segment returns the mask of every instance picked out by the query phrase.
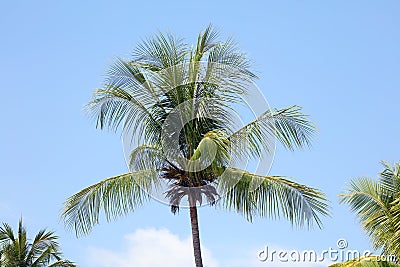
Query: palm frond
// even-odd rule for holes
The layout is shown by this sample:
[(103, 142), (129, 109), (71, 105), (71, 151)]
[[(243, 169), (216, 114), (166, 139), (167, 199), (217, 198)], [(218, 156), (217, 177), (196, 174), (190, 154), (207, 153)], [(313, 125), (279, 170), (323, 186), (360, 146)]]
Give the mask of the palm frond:
[(245, 77), (250, 80), (258, 77), (254, 73), (249, 70), (251, 65), (246, 54), (242, 52), (237, 48), (237, 44), (236, 44), (231, 37), (226, 41), (218, 44), (212, 47), (210, 50), (208, 58), (208, 62), (212, 63), (216, 63), (227, 66), (233, 69), (235, 69), (239, 72), (236, 72), (237, 76), (230, 74), (230, 79), (235, 79), (239, 77), (241, 78)]
[(384, 254), (393, 254), (400, 257), (400, 206), (399, 202), (400, 196), (400, 186), (399, 165), (398, 163), (391, 166), (388, 163), (382, 162), (384, 169), (380, 174), (380, 179), (376, 181), (370, 178), (359, 178), (350, 182), (350, 185), (346, 191), (340, 195), (342, 203), (348, 204), (353, 212), (355, 212), (361, 224), (362, 228), (366, 231), (370, 238), (375, 249), (382, 249)]
[(157, 186), (159, 172), (154, 170), (147, 170), (134, 172), (108, 178), (84, 189), (72, 196), (68, 198), (64, 204), (64, 208), (62, 215), (65, 223), (68, 228), (73, 228), (78, 236), (89, 233), (93, 226), (99, 222), (99, 217), (102, 210), (105, 214), (107, 221), (132, 212), (142, 205), (145, 201), (149, 200), (149, 194), (154, 186)]
[(163, 92), (160, 88), (154, 86), (151, 80), (151, 76), (148, 70), (142, 68), (140, 62), (135, 62), (124, 60), (120, 58), (110, 67), (106, 77), (105, 88), (118, 88), (127, 92), (130, 96), (134, 96), (136, 101), (144, 104), (144, 106), (149, 105), (153, 105), (154, 103), (158, 103), (157, 108), (162, 109), (161, 99)]
[(9, 224), (5, 223), (4, 222), (2, 227), (0, 227), (0, 244), (6, 242), (11, 242), (15, 241), (15, 237), (11, 226)]
[(75, 263), (72, 262), (67, 260), (61, 260), (57, 261), (47, 266), (50, 267), (76, 267)]
[(35, 267), (35, 264), (39, 266), (38, 263), (42, 261), (50, 262), (51, 258), (51, 253), (57, 253), (59, 249), (59, 245), (57, 241), (58, 237), (51, 231), (47, 231), (43, 229), (39, 231), (39, 232), (35, 237), (32, 244), (30, 245), (30, 249), (26, 259), (33, 262)]
[(392, 167), (389, 163), (382, 161), (381, 163), (384, 168), (384, 170), (379, 173), (380, 177), (379, 181), (382, 187), (386, 190), (387, 194), (392, 196), (393, 197), (397, 197), (400, 193), (400, 163), (394, 164)]
[(255, 120), (249, 123), (231, 135), (230, 138), (233, 146), (238, 146), (237, 150), (247, 150), (252, 157), (260, 157), (263, 151), (269, 152), (273, 149), (276, 138), (285, 147), (291, 150), (297, 147), (299, 148), (310, 145), (313, 134), (315, 130), (315, 126), (307, 119), (307, 115), (301, 112), (301, 108), (297, 106), (292, 106), (288, 108), (269, 110), (265, 112)]
[[(250, 173), (242, 170), (230, 168), (224, 170), (220, 180), (218, 180), (219, 185), (218, 189), (222, 197), (223, 207), (234, 210), (242, 214), (251, 222), (254, 216), (276, 218), (282, 217), (289, 220), (292, 224), (300, 227), (304, 225), (310, 227), (314, 222), (321, 228), (321, 215), (326, 216), (328, 207), (324, 194), (318, 190), (289, 180), (283, 177), (275, 176), (263, 176)], [(258, 185), (254, 188), (254, 183)]]
[[(198, 36), (196, 47), (195, 49), (191, 51), (190, 59), (189, 74), (189, 83), (195, 83), (198, 79), (199, 75), (199, 70), (201, 67), (201, 62), (204, 55), (212, 48), (217, 45), (218, 32), (213, 29), (211, 25), (209, 25), (204, 32), (200, 32)], [(193, 86), (191, 92), (192, 98), (196, 95), (195, 91), (197, 86)]]
[(182, 38), (177, 38), (170, 34), (165, 35), (160, 32), (159, 31), (158, 35), (153, 36), (141, 42), (134, 51), (132, 56), (134, 62), (140, 62), (147, 69), (154, 71), (158, 71), (164, 69), (177, 65), (183, 62), (188, 53), (188, 49)]
[(146, 106), (129, 93), (118, 88), (97, 89), (95, 98), (87, 105), (87, 109), (92, 118), (96, 120), (96, 126), (101, 129), (110, 129), (117, 130), (121, 124), (123, 133), (129, 133), (134, 130), (137, 131), (137, 139), (140, 140), (145, 137), (147, 140), (151, 140), (155, 142), (158, 140), (161, 132), (163, 114), (154, 109), (150, 106)]
[(193, 172), (204, 169), (209, 166), (216, 167), (220, 167), (225, 166), (229, 163), (230, 159), (230, 146), (229, 141), (225, 132), (220, 130), (215, 130), (207, 133), (201, 140), (190, 159), (188, 168), (187, 169)]
[(373, 245), (375, 249), (383, 247), (387, 247), (387, 243), (391, 238), (394, 232), (394, 230), (391, 224), (390, 201), (382, 194), (384, 190), (381, 185), (381, 184), (369, 178), (359, 178), (359, 179), (351, 181), (349, 189), (344, 193), (340, 195), (342, 203), (348, 204), (353, 212), (355, 212), (362, 226), (367, 232), (373, 241)]
[(129, 162), (128, 164), (131, 171), (139, 171), (150, 170), (154, 171), (156, 170), (160, 170), (168, 163), (164, 157), (162, 149), (157, 145), (144, 144), (137, 147), (131, 152)]
[(18, 226), (18, 235), (16, 241), (14, 243), (17, 247), (19, 254), (18, 256), (20, 261), (22, 261), (27, 258), (26, 257), (28, 252), (28, 248), (27, 235), (25, 227), (23, 225), (22, 218), (20, 218)]
[(54, 257), (53, 256), (52, 258), (53, 254), (57, 253), (54, 248), (50, 246), (46, 246), (46, 247), (39, 251), (34, 254), (35, 257), (33, 258), (28, 259), (29, 262), (32, 262), (32, 266), (45, 266), (49, 264)]
[[(301, 112), (301, 107), (297, 106), (291, 106), (291, 107), (278, 110), (276, 109), (272, 112), (271, 117), (273, 119), (277, 138), (285, 147), (292, 150), (295, 148), (300, 148), (311, 145), (311, 139), (313, 135), (315, 130), (315, 125), (306, 118), (309, 116)], [(268, 116), (266, 113), (266, 118), (268, 121)]]
[(384, 249), (389, 252), (387, 253), (392, 253), (398, 257), (398, 261), (400, 262), (400, 230), (399, 232), (400, 226), (400, 197), (397, 197), (392, 203), (391, 211), (392, 217), (391, 222), (395, 230), (390, 232), (391, 233), (389, 246)]
[(218, 43), (216, 39), (218, 38), (219, 34), (215, 29), (213, 29), (212, 25), (209, 25), (204, 31), (199, 33), (197, 43), (194, 54), (193, 61), (200, 61), (204, 54), (217, 45), (217, 43)]

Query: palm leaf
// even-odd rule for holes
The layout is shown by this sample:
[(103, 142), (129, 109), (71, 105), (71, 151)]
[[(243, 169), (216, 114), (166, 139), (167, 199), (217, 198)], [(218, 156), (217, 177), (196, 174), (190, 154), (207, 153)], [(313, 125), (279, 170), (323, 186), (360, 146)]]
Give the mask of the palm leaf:
[(153, 186), (156, 186), (159, 172), (152, 170), (134, 172), (108, 178), (84, 189), (72, 196), (68, 198), (64, 205), (63, 215), (66, 226), (74, 229), (77, 235), (87, 234), (95, 224), (98, 224), (101, 210), (103, 210), (108, 221), (133, 211), (149, 199), (148, 192), (151, 192)]
[(140, 171), (149, 170), (153, 171), (156, 170), (160, 170), (168, 163), (164, 157), (162, 149), (157, 145), (144, 144), (137, 147), (131, 152), (128, 165), (131, 171)]
[(158, 35), (153, 36), (141, 42), (133, 52), (133, 62), (139, 62), (148, 69), (155, 71), (169, 68), (170, 67), (178, 65), (184, 60), (188, 53), (187, 45), (184, 43), (182, 38), (177, 38), (170, 34), (165, 35), (159, 32)]
[[(328, 215), (326, 211), (328, 208), (324, 194), (318, 190), (289, 180), (283, 177), (275, 176), (264, 176), (253, 174), (242, 170), (230, 168), (224, 170), (220, 180), (218, 180), (220, 193), (222, 196), (223, 208), (232, 209), (244, 215), (251, 222), (254, 216), (274, 218), (282, 217), (289, 220), (293, 224), (299, 226), (305, 225), (310, 226), (314, 223), (321, 227), (320, 215)], [(258, 185), (254, 189), (254, 182)]]
[(76, 267), (75, 263), (65, 260), (61, 260), (57, 261), (47, 266), (50, 267)]
[(341, 203), (345, 203), (349, 205), (352, 211), (356, 213), (359, 220), (363, 227), (367, 232), (372, 240), (375, 249), (379, 248), (383, 246), (386, 247), (388, 242), (393, 234), (394, 230), (390, 222), (391, 218), (390, 209), (390, 201), (385, 201), (382, 194), (383, 189), (379, 183), (369, 178), (360, 178), (355, 181), (351, 181), (349, 190), (341, 195)]
[(0, 245), (4, 243), (10, 242), (14, 242), (15, 240), (14, 234), (12, 229), (10, 225), (4, 222), (2, 227), (0, 227)]
[(392, 168), (389, 164), (382, 162), (384, 169), (380, 174), (380, 179), (376, 181), (370, 178), (359, 178), (350, 182), (350, 186), (344, 193), (340, 194), (341, 202), (349, 205), (352, 211), (355, 212), (363, 228), (368, 234), (375, 249), (382, 249), (384, 254), (389, 254), (400, 255), (400, 208), (399, 204), (400, 194), (400, 187), (399, 164), (395, 164)]
[(269, 152), (273, 150), (275, 138), (285, 147), (291, 150), (298, 148), (311, 145), (311, 140), (315, 130), (314, 124), (307, 119), (307, 115), (301, 112), (301, 108), (297, 106), (292, 106), (288, 108), (269, 110), (265, 112), (255, 120), (249, 123), (231, 135), (230, 138), (234, 146), (238, 146), (237, 150), (247, 150), (250, 156), (259, 157), (262, 155), (262, 151)]

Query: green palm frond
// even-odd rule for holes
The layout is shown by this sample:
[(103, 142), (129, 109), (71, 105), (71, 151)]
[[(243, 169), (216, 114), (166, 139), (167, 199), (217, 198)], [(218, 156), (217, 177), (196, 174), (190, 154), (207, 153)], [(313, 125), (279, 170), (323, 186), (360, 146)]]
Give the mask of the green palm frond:
[(155, 170), (160, 170), (168, 163), (165, 158), (162, 149), (157, 145), (153, 145), (145, 144), (135, 148), (131, 153), (128, 165), (129, 165), (130, 170), (134, 171)]
[(106, 85), (118, 87), (127, 89), (139, 94), (140, 97), (145, 97), (144, 93), (146, 92), (151, 94), (150, 97), (155, 93), (152, 89), (147, 82), (146, 73), (140, 64), (132, 61), (125, 60), (121, 58), (117, 58), (117, 60), (110, 67), (107, 74), (105, 82)]
[(292, 150), (295, 148), (301, 148), (305, 146), (310, 146), (311, 142), (315, 129), (315, 125), (306, 118), (309, 116), (301, 112), (301, 107), (297, 106), (291, 106), (291, 107), (278, 110), (276, 108), (271, 115), (265, 113), (265, 120), (269, 120), (270, 118), (274, 121), (275, 133), (278, 140), (287, 148)]
[(32, 262), (31, 266), (47, 266), (53, 259), (57, 259), (54, 257), (55, 251), (55, 249), (54, 248), (50, 246), (47, 246), (43, 249), (42, 249), (40, 253), (38, 253), (36, 258), (34, 259), (27, 259), (31, 262)]
[(196, 94), (196, 86), (194, 86), (199, 77), (199, 70), (201, 65), (200, 62), (205, 54), (213, 47), (217, 44), (216, 39), (219, 35), (217, 31), (215, 31), (210, 25), (205, 29), (204, 33), (200, 32), (198, 36), (196, 48), (190, 51), (188, 82), (193, 86), (190, 86), (190, 94), (193, 98)]
[(212, 48), (209, 53), (208, 58), (208, 62), (222, 64), (231, 67), (233, 67), (238, 70), (237, 75), (230, 76), (233, 78), (240, 77), (245, 77), (253, 79), (258, 77), (254, 73), (249, 70), (251, 65), (251, 63), (248, 58), (246, 54), (238, 49), (234, 39), (230, 38), (224, 42), (219, 43)]
[(369, 178), (360, 178), (354, 181), (351, 181), (349, 189), (344, 193), (340, 195), (342, 197), (341, 202), (349, 205), (352, 211), (356, 213), (359, 220), (373, 241), (374, 248), (377, 249), (383, 247), (387, 247), (390, 239), (394, 232), (394, 230), (390, 222), (392, 216), (390, 212), (390, 201), (388, 201), (383, 193), (383, 189), (381, 184)]
[(188, 47), (184, 42), (182, 38), (177, 38), (171, 34), (164, 35), (163, 33), (159, 32), (158, 35), (153, 36), (147, 39), (140, 43), (134, 51), (132, 56), (134, 62), (139, 62), (149, 70), (156, 71), (169, 68), (170, 67), (178, 65), (183, 62), (183, 61), (188, 54)]
[(400, 163), (397, 163), (391, 166), (387, 163), (383, 162), (382, 164), (385, 166), (385, 170), (380, 174), (382, 182), (382, 185), (388, 193), (388, 195), (393, 196), (390, 200), (394, 199), (391, 203), (392, 223), (395, 231), (391, 239), (391, 250), (396, 252), (396, 255), (399, 256), (400, 254)]
[(109, 86), (104, 89), (98, 89), (95, 93), (95, 98), (88, 104), (87, 108), (92, 117), (96, 120), (97, 127), (101, 129), (110, 129), (117, 130), (119, 126), (123, 123), (123, 130), (126, 131), (135, 128), (146, 130), (141, 122), (148, 121), (157, 126), (161, 126), (159, 121), (151, 111), (151, 109), (129, 92), (118, 87)]
[(368, 234), (375, 249), (382, 249), (384, 254), (393, 254), (400, 257), (400, 208), (399, 204), (400, 194), (400, 187), (399, 164), (394, 164), (393, 167), (386, 163), (382, 162), (384, 169), (380, 174), (380, 179), (377, 181), (370, 178), (360, 178), (351, 181), (349, 187), (344, 193), (340, 194), (341, 202), (349, 205), (351, 210), (356, 214), (363, 228)]
[(76, 267), (75, 263), (65, 260), (60, 260), (58, 261), (53, 263), (47, 266), (50, 267)]
[(384, 169), (380, 174), (380, 180), (379, 180), (381, 185), (387, 193), (389, 195), (393, 196), (393, 197), (399, 194), (400, 190), (400, 163), (394, 164), (392, 167), (389, 163), (382, 161), (381, 163), (384, 168)]
[(231, 135), (230, 138), (233, 146), (237, 146), (237, 151), (244, 151), (249, 153), (248, 155), (256, 158), (261, 156), (263, 151), (271, 152), (274, 147), (276, 138), (285, 147), (291, 150), (295, 148), (299, 148), (310, 145), (315, 129), (314, 124), (307, 119), (307, 115), (301, 112), (301, 108), (297, 106), (293, 106), (283, 109), (267, 110), (255, 120), (249, 123)]
[(30, 246), (30, 251), (27, 256), (27, 260), (32, 260), (36, 258), (33, 263), (34, 266), (39, 266), (39, 263), (45, 262), (46, 263), (50, 262), (53, 254), (56, 254), (59, 249), (59, 245), (57, 241), (58, 237), (51, 231), (41, 230), (35, 237), (32, 244)]
[(64, 208), (62, 215), (67, 226), (74, 229), (77, 235), (87, 234), (95, 224), (98, 224), (101, 211), (105, 211), (104, 212), (108, 221), (133, 211), (149, 199), (148, 191), (150, 192), (157, 186), (158, 182), (159, 171), (151, 170), (145, 170), (132, 173), (123, 174), (118, 176), (110, 177), (84, 189), (72, 196), (68, 198), (64, 204)]
[(197, 62), (201, 61), (202, 57), (206, 53), (211, 49), (215, 47), (218, 43), (217, 39), (219, 35), (219, 33), (215, 30), (213, 28), (210, 24), (205, 30), (204, 33), (202, 31), (198, 36), (197, 44), (194, 53), (194, 57), (192, 57), (192, 61), (197, 61)]
[(220, 167), (225, 166), (229, 163), (230, 159), (230, 144), (227, 135), (224, 131), (220, 130), (210, 131), (204, 136), (195, 150), (189, 162), (190, 166), (187, 169), (195, 171), (196, 170), (203, 169), (209, 166), (214, 167)]
[(218, 182), (220, 192), (224, 192), (222, 199), (223, 207), (234, 210), (244, 215), (251, 222), (254, 216), (276, 218), (282, 217), (289, 220), (293, 224), (297, 226), (301, 226), (305, 225), (310, 226), (315, 222), (320, 228), (321, 224), (320, 215), (326, 216), (328, 207), (326, 203), (326, 199), (324, 194), (318, 190), (289, 180), (283, 177), (275, 176), (263, 176), (232, 168), (233, 169), (225, 169), (223, 174)]
[(12, 229), (10, 225), (4, 222), (2, 227), (0, 227), (0, 245), (5, 242), (8, 242), (9, 240), (13, 242), (15, 241), (15, 237)]
[(399, 205), (400, 198), (397, 198), (393, 203), (393, 205), (391, 209), (392, 215), (392, 220), (393, 228), (395, 229), (394, 233), (392, 230), (392, 235), (390, 239), (390, 249), (386, 250), (393, 252), (396, 256), (400, 255), (400, 231), (397, 229), (400, 229), (400, 203)]

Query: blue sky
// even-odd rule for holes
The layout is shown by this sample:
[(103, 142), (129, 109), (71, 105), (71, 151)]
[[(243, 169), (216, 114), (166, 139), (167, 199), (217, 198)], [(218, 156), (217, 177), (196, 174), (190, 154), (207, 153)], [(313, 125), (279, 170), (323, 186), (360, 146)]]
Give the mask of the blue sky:
[[(338, 238), (346, 238), (351, 249), (370, 249), (369, 243), (348, 207), (338, 204), (338, 195), (351, 178), (376, 175), (381, 169), (380, 160), (399, 161), (400, 143), (398, 139), (400, 131), (398, 101), (400, 97), (400, 3), (396, 1), (284, 1), (205, 1), (199, 2), (111, 1), (0, 1), (0, 58), (1, 98), (0, 165), (1, 171), (0, 220), (16, 226), (18, 219), (22, 215), (31, 234), (44, 227), (55, 230), (60, 236), (65, 255), (83, 266), (131, 266), (111, 259), (130, 258), (138, 267), (155, 266), (145, 262), (135, 262), (139, 258), (179, 257), (184, 254), (180, 247), (187, 247), (190, 231), (188, 214), (184, 210), (177, 216), (170, 214), (168, 206), (153, 201), (133, 214), (109, 224), (104, 221), (87, 237), (76, 239), (72, 233), (65, 230), (59, 216), (63, 201), (71, 194), (103, 178), (126, 172), (120, 134), (99, 131), (82, 112), (83, 105), (89, 101), (93, 90), (100, 86), (106, 70), (117, 56), (126, 57), (141, 39), (160, 30), (174, 32), (193, 44), (199, 31), (211, 23), (219, 29), (223, 37), (233, 36), (253, 61), (260, 78), (257, 84), (273, 107), (279, 108), (297, 104), (318, 124), (318, 134), (311, 150), (288, 152), (279, 147), (270, 174), (290, 176), (301, 182), (322, 189), (331, 201), (332, 217), (323, 219), (324, 229), (294, 229), (285, 221), (256, 220), (251, 224), (239, 215), (208, 207), (199, 210), (201, 239), (209, 259), (208, 266), (265, 266), (257, 260), (257, 251), (268, 245), (275, 248), (324, 250), (335, 246)], [(151, 256), (137, 252), (147, 245), (164, 251)], [(188, 266), (183, 258), (180, 266)], [(177, 245), (164, 247), (166, 242)]]

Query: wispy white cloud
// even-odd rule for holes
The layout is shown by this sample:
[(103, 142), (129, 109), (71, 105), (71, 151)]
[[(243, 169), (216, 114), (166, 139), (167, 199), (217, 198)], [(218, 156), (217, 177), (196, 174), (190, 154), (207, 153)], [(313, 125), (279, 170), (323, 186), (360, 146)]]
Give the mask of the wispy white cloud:
[[(89, 248), (88, 264), (91, 266), (102, 267), (152, 267), (156, 266), (175, 267), (184, 267), (193, 266), (194, 262), (191, 238), (181, 239), (166, 229), (157, 229), (151, 228), (149, 229), (142, 229), (138, 230), (133, 233), (126, 236), (126, 248), (121, 252), (103, 248), (93, 247)], [(202, 247), (202, 254), (205, 267), (219, 267), (217, 260), (213, 258), (208, 248)]]

